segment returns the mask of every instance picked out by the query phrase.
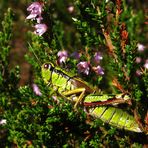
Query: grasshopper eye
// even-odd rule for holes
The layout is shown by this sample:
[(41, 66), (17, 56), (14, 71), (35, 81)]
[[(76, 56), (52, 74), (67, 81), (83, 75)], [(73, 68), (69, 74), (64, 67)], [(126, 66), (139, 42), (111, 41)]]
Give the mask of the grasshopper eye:
[(51, 67), (51, 65), (49, 64), (44, 64), (44, 68), (46, 69), (50, 69)]
[(44, 69), (49, 70), (53, 69), (52, 68), (52, 65), (49, 63), (45, 63), (44, 65)]

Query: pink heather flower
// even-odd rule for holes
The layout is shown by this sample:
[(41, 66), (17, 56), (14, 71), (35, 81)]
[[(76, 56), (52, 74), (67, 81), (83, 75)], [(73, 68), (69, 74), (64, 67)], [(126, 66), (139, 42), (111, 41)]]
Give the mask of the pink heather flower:
[(136, 57), (136, 61), (134, 62), (139, 63), (143, 60), (139, 57)]
[(95, 63), (99, 63), (100, 61), (100, 60), (104, 59), (103, 58), (100, 52), (96, 52), (94, 56), (94, 61)]
[(42, 94), (40, 91), (39, 87), (35, 84), (32, 84), (33, 90), (36, 95), (41, 96)]
[(53, 99), (58, 105), (60, 102), (57, 97), (58, 96), (52, 96)]
[(136, 74), (137, 76), (141, 76), (142, 74), (141, 70), (137, 69), (139, 70), (136, 70)]
[(73, 57), (78, 60), (80, 59), (81, 55), (81, 54), (76, 51), (72, 53), (71, 56), (72, 57)]
[(139, 43), (137, 45), (138, 49), (136, 49), (140, 52), (143, 52), (145, 50), (145, 46)]
[(43, 19), (41, 15), (42, 11), (42, 5), (43, 7), (42, 3), (38, 2), (33, 2), (27, 9), (27, 11), (31, 12), (29, 13), (31, 14), (27, 16), (26, 19), (30, 19), (35, 20), (36, 18), (37, 22), (37, 23), (41, 23), (42, 18)]
[(6, 122), (6, 119), (1, 119), (0, 121), (0, 125), (2, 125), (6, 124), (7, 120)]
[(147, 70), (148, 68), (148, 58), (145, 62), (144, 66)]
[(92, 67), (92, 68), (96, 73), (96, 74), (100, 75), (104, 75), (104, 72), (101, 66), (99, 65), (96, 67)]
[(34, 26), (36, 30), (35, 29), (34, 33), (40, 36), (42, 36), (47, 30), (47, 25), (45, 24), (37, 24)]
[(88, 75), (90, 70), (89, 63), (85, 61), (81, 62), (77, 64), (78, 71), (83, 73), (87, 75)]
[(36, 17), (37, 23), (41, 23), (41, 20), (43, 20), (42, 16), (39, 16), (37, 19)]
[(61, 65), (61, 63), (65, 63), (68, 57), (68, 52), (65, 50), (61, 51), (60, 51), (57, 53), (58, 57), (58, 61)]
[(69, 6), (68, 9), (68, 10), (71, 14), (74, 10), (74, 6)]

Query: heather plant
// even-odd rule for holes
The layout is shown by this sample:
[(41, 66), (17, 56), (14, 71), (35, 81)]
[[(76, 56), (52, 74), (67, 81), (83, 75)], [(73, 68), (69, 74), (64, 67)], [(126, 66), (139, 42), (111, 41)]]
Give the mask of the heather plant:
[[(0, 142), (0, 147), (141, 147), (147, 145), (148, 121), (147, 103), (148, 93), (148, 64), (145, 35), (147, 22), (142, 10), (135, 9), (130, 5), (130, 1), (120, 0), (113, 1), (79, 0), (64, 1), (60, 0), (56, 1), (48, 1), (47, 0), (31, 2), (26, 6), (26, 18), (24, 21), (29, 27), (25, 40), (26, 44), (27, 52), (25, 56), (26, 61), (31, 65), (31, 71), (30, 82), (22, 86), (18, 85), (21, 78), (20, 71), (18, 64), (14, 67), (10, 67), (10, 53), (12, 46), (14, 32), (15, 16), (13, 9), (8, 9), (3, 16), (0, 35), (0, 47), (1, 51), (0, 58)], [(138, 133), (117, 128), (103, 122), (99, 119), (94, 119), (87, 114), (81, 105), (78, 105), (77, 110), (73, 109), (73, 104), (69, 101), (65, 100), (64, 96), (60, 95), (53, 87), (45, 84), (41, 74), (41, 65), (47, 62), (51, 62), (62, 71), (68, 72), (73, 76), (81, 78), (96, 90), (100, 95), (107, 94), (113, 95), (122, 93), (130, 95), (131, 101), (126, 104), (119, 104), (117, 107), (125, 110), (134, 117), (142, 132)]]

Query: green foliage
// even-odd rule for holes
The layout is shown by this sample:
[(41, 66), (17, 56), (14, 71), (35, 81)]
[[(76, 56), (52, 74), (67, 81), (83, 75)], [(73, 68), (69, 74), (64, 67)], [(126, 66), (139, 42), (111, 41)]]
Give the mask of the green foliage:
[[(13, 10), (9, 8), (5, 14), (1, 24), (0, 35), (0, 121), (6, 118), (6, 124), (0, 125), (0, 147), (62, 147), (93, 147), (142, 147), (146, 142), (146, 137), (144, 133), (140, 135), (116, 129), (98, 119), (94, 120), (80, 108), (75, 112), (71, 103), (65, 101), (62, 97), (58, 95), (54, 89), (44, 84), (41, 75), (41, 65), (49, 61), (67, 71), (81, 77), (92, 85), (102, 94), (107, 93), (114, 94), (124, 92), (129, 94), (132, 100), (132, 106), (120, 105), (131, 113), (136, 109), (141, 119), (142, 123), (146, 125), (145, 121), (145, 117), (148, 108), (147, 104), (148, 94), (148, 72), (142, 65), (135, 62), (135, 58), (140, 56), (145, 60), (147, 53), (143, 55), (137, 51), (137, 43), (146, 41), (145, 36), (144, 16), (143, 11), (135, 9), (130, 6), (124, 1), (119, 4), (120, 1), (115, 1), (81, 0), (61, 1), (48, 1), (44, 0), (43, 22), (48, 24), (48, 31), (42, 36), (38, 36), (28, 30), (26, 41), (27, 52), (25, 56), (26, 60), (31, 66), (31, 72), (33, 75), (29, 84), (23, 86), (19, 86), (20, 72), (18, 64), (14, 68), (10, 68), (10, 52), (13, 47), (13, 42), (12, 38), (15, 33), (14, 28), (15, 24)], [(92, 71), (87, 75), (79, 74), (77, 68), (77, 64), (81, 61), (88, 61), (92, 66), (97, 66), (93, 60), (95, 52), (101, 52), (103, 56), (103, 60), (98, 64), (103, 67), (105, 74), (101, 76)], [(68, 58), (65, 63), (59, 64), (57, 53), (62, 50), (68, 50)], [(41, 92), (41, 96), (35, 93), (32, 84), (36, 83)], [(81, 55), (80, 59), (75, 59), (71, 54), (78, 51)], [(70, 6), (74, 6), (74, 10), (70, 12), (66, 9)], [(139, 68), (142, 74), (138, 76), (135, 74)], [(123, 10), (118, 15), (117, 10)], [(27, 6), (24, 1), (20, 4)], [(113, 80), (117, 80), (115, 85), (112, 82)], [(36, 23), (30, 21), (29, 25)], [(122, 87), (117, 86), (117, 82)]]
[(0, 52), (1, 50), (0, 59), (0, 90), (2, 93), (3, 94), (11, 94), (16, 88), (16, 86), (19, 80), (19, 67), (17, 66), (13, 69), (9, 70), (9, 55), (11, 43), (12, 32), (12, 28), (13, 14), (11, 9), (8, 9), (7, 13), (6, 13), (3, 21), (2, 22), (2, 29), (0, 33)]
[(1, 51), (2, 53), (0, 58), (1, 58), (2, 61), (6, 61), (6, 59), (8, 56), (8, 55), (10, 48), (10, 40), (12, 35), (11, 33), (11, 29), (10, 29), (12, 26), (12, 14), (13, 16), (11, 9), (8, 9), (8, 13), (4, 15), (6, 16), (5, 17), (3, 21), (2, 22), (2, 32), (0, 32), (0, 39), (1, 43), (0, 41)]

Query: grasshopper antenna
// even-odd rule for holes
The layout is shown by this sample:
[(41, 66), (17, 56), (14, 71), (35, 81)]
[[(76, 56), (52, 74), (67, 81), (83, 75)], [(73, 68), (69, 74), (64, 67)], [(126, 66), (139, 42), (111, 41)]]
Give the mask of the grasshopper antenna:
[(34, 55), (37, 60), (39, 65), (41, 66), (42, 65), (38, 57), (34, 51), (32, 47), (28, 41), (28, 43), (29, 47), (32, 51)]
[(61, 42), (57, 33), (55, 33), (55, 37), (56, 37), (62, 49), (64, 49), (63, 43)]

